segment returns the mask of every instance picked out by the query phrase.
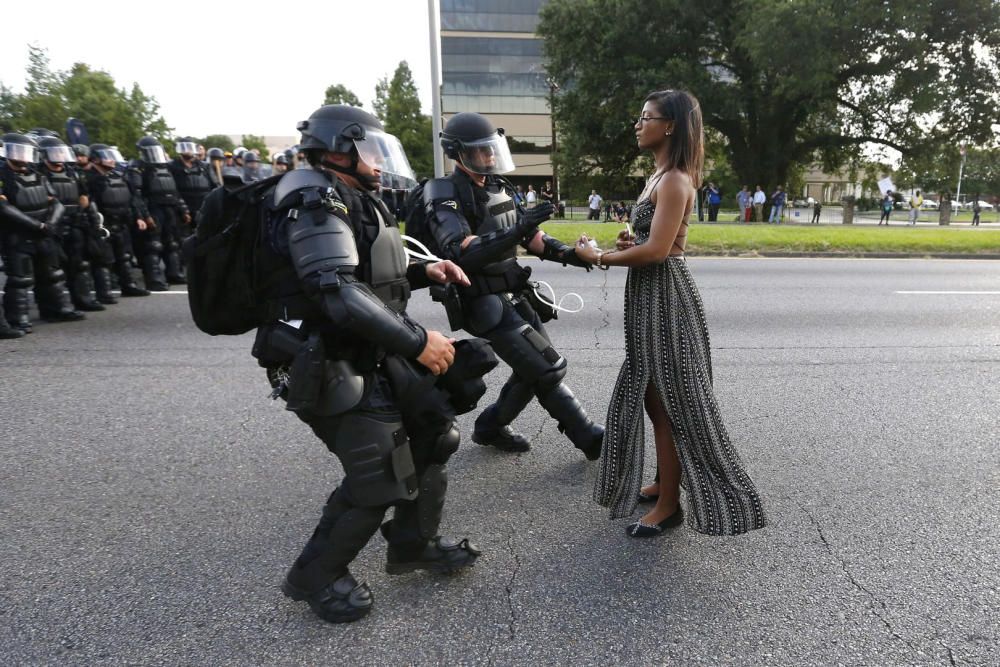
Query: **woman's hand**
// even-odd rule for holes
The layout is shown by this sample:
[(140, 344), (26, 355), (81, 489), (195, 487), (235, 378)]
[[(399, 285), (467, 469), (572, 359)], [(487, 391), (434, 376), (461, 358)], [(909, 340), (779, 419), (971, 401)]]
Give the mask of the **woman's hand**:
[(593, 248), (589, 239), (586, 235), (581, 235), (576, 244), (575, 251), (578, 258), (590, 264), (596, 263), (598, 255), (598, 251)]
[(619, 232), (616, 241), (616, 250), (624, 250), (632, 247), (635, 245), (634, 240), (634, 236), (631, 235), (628, 229), (624, 229)]

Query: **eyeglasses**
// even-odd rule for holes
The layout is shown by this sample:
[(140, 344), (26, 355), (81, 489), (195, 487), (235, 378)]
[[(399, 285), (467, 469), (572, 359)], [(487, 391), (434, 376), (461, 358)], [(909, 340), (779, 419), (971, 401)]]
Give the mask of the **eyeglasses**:
[(665, 117), (645, 117), (641, 116), (634, 122), (638, 125), (647, 121), (658, 120), (672, 120)]

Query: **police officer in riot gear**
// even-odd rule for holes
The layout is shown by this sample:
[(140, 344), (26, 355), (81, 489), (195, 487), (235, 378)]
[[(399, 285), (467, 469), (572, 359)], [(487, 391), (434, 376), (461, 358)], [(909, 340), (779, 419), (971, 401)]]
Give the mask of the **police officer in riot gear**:
[[(226, 165), (226, 158), (223, 149), (216, 147), (208, 149), (207, 155), (208, 161), (208, 174), (211, 182), (212, 188), (220, 187), (223, 183), (222, 176), (222, 170)], [(195, 212), (199, 209), (190, 209)]]
[[(352, 577), (347, 567), (379, 528), (389, 543), (386, 571), (395, 575), (420, 569), (448, 573), (471, 566), (480, 552), (466, 540), (451, 540), (438, 535), (447, 481), (446, 462), (460, 444), (454, 414), (470, 410), (485, 390), (477, 369), (455, 379), (464, 351), (486, 356), (485, 366), (497, 364), (485, 341), (454, 342), (436, 331), (426, 330), (405, 313), (411, 287), (425, 287), (431, 282), (467, 284), (465, 274), (452, 263), (408, 264), (396, 222), (377, 195), (383, 173), (412, 174), (396, 137), (385, 134), (379, 121), (363, 110), (341, 104), (319, 108), (298, 127), (312, 169), (288, 171), (273, 189), (266, 233), (269, 261), (262, 262), (262, 275), (269, 277), (272, 323), (259, 329), (254, 349), (276, 392), (342, 462), (346, 477), (330, 496), (314, 533), (286, 577), (282, 590), (294, 600), (306, 600), (317, 615), (331, 622), (349, 622), (368, 614), (373, 600), (370, 589)], [(388, 507), (395, 506), (393, 520), (381, 524)]]
[[(181, 225), (190, 225), (191, 217), (187, 205), (181, 196), (174, 178), (168, 166), (169, 160), (161, 144), (153, 136), (145, 136), (136, 143), (140, 156), (131, 163), (126, 173), (126, 179), (144, 202), (146, 223), (151, 226), (139, 233), (135, 249), (139, 257), (147, 288), (156, 291), (167, 291), (167, 284), (185, 284), (179, 253), (181, 240)], [(162, 257), (165, 272), (159, 263)]]
[[(212, 182), (209, 167), (203, 162), (197, 158), (197, 144), (191, 138), (185, 138), (177, 141), (175, 145), (176, 156), (169, 165), (169, 169), (173, 176), (178, 190), (189, 211), (196, 214), (200, 209), (205, 196), (215, 187)], [(179, 228), (182, 236), (186, 236), (191, 230), (187, 224)]]
[(111, 277), (109, 266), (114, 268), (123, 297), (149, 296), (149, 290), (139, 287), (132, 274), (133, 232), (142, 233), (147, 231), (144, 205), (117, 167), (124, 160), (118, 151), (104, 144), (93, 144), (90, 148), (90, 167), (86, 172), (88, 190), (92, 201), (104, 218), (104, 225), (110, 234), (106, 242), (110, 252), (94, 274), (96, 292), (103, 303), (114, 302), (105, 300), (111, 296)]
[(9, 133), (2, 136), (5, 158), (0, 170), (0, 218), (2, 222), (4, 262), (7, 276), (4, 299), (7, 320), (13, 326), (27, 333), (31, 332), (28, 292), (33, 286), (41, 318), (50, 321), (71, 321), (83, 319), (84, 314), (73, 309), (59, 257), (60, 251), (54, 238), (58, 233), (64, 210), (45, 177), (36, 170), (39, 159), (39, 148), (36, 142), (25, 135)]
[(105, 308), (95, 297), (95, 286), (92, 273), (93, 257), (100, 263), (106, 255), (101, 246), (104, 236), (101, 220), (96, 211), (91, 208), (84, 176), (75, 168), (76, 156), (59, 137), (47, 136), (38, 139), (42, 160), (42, 171), (52, 187), (58, 200), (63, 204), (65, 211), (60, 228), (63, 249), (67, 259), (66, 270), (70, 294), (75, 308), (82, 311), (101, 311)]
[(259, 158), (255, 152), (251, 151), (247, 151), (242, 154), (243, 168), (243, 174), (242, 178), (245, 183), (251, 183), (262, 179), (263, 175)]
[(511, 430), (510, 424), (534, 397), (559, 424), (560, 429), (591, 461), (599, 458), (604, 428), (593, 423), (562, 379), (566, 372), (567, 360), (554, 349), (531, 301), (526, 282), (530, 271), (517, 264), (516, 253), (519, 245), (543, 259), (590, 269), (590, 265), (577, 257), (574, 249), (538, 230), (538, 225), (551, 216), (552, 204), (545, 202), (525, 211), (515, 203), (513, 187), (500, 175), (515, 169), (504, 134), (478, 113), (458, 113), (449, 120), (440, 137), (445, 152), (457, 165), (451, 177), (427, 181), (423, 193), (428, 225), (436, 255), (456, 262), (468, 273), (472, 286), (459, 289), (465, 330), (490, 340), (498, 356), (513, 369), (497, 400), (477, 417), (473, 441), (508, 451), (526, 451), (531, 447), (527, 439)]
[(287, 172), (289, 169), (289, 160), (285, 154), (278, 154), (274, 159), (274, 165), (273, 169), (275, 174), (279, 174)]
[(89, 163), (89, 147), (84, 144), (74, 144), (72, 148), (75, 156), (76, 165), (78, 169), (82, 170), (86, 169)]

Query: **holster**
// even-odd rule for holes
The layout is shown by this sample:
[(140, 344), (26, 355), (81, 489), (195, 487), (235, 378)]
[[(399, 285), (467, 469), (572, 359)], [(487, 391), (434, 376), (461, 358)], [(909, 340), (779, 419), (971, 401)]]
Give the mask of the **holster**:
[(471, 298), (488, 294), (498, 294), (506, 292), (517, 293), (524, 289), (531, 274), (531, 267), (521, 267), (517, 262), (515, 257), (488, 265), (478, 272), (469, 274), (470, 286), (457, 288), (463, 298)]
[(558, 311), (550, 305), (541, 300), (535, 291), (541, 286), (536, 281), (528, 281), (528, 287), (523, 291), (521, 295), (538, 315), (541, 322), (545, 323), (558, 318)]
[(462, 304), (458, 289), (456, 285), (451, 283), (446, 285), (435, 285), (430, 288), (431, 297), (433, 301), (442, 303), (445, 308), (449, 323), (449, 327), (453, 332), (465, 329), (465, 323), (462, 310)]

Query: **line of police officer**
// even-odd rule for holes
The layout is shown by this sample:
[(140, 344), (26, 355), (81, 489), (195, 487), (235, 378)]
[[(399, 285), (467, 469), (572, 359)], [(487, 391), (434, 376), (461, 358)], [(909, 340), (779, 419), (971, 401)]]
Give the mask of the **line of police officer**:
[[(116, 148), (101, 144), (67, 146), (55, 132), (39, 127), (25, 134), (9, 133), (2, 136), (3, 158), (0, 168), (0, 249), (7, 277), (0, 315), (0, 338), (17, 338), (31, 332), (30, 293), (33, 289), (40, 317), (48, 321), (72, 321), (85, 318), (82, 311), (99, 311), (117, 302), (113, 291), (116, 282), (122, 296), (135, 297), (169, 289), (168, 285), (186, 282), (179, 255), (181, 239), (191, 233), (192, 219), (209, 192), (223, 183), (225, 154), (219, 149), (211, 149), (208, 162), (198, 159), (195, 141), (183, 138), (175, 144), (176, 156), (171, 160), (155, 137), (144, 137), (136, 144), (137, 158), (128, 164)], [(145, 288), (139, 286), (132, 274), (133, 258), (141, 269)], [(239, 164), (257, 162), (255, 154), (246, 159), (238, 155)]]

